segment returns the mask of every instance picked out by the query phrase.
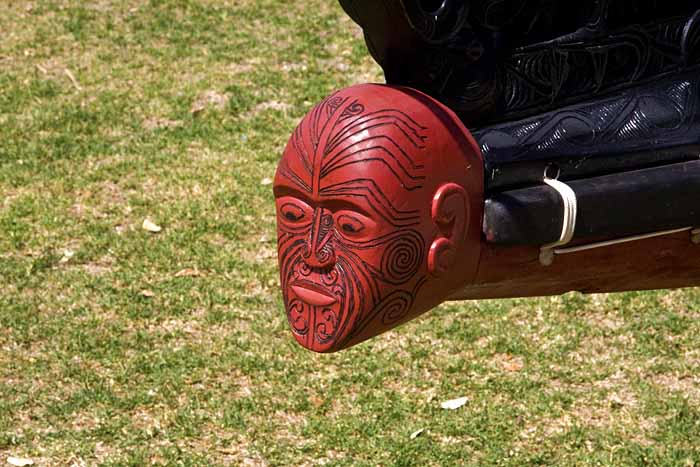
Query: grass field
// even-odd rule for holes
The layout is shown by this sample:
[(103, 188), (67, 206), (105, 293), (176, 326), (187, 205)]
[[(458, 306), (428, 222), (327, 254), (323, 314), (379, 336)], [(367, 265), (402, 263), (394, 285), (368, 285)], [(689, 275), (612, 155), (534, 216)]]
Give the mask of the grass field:
[[(11, 456), (32, 459), (36, 465), (76, 466), (99, 465), (510, 465), (700, 465), (700, 292), (692, 290), (449, 304), (406, 326), (343, 353), (321, 356), (300, 349), (289, 335), (278, 289), (271, 178), (288, 135), (309, 107), (335, 88), (381, 79), (381, 72), (369, 59), (359, 31), (334, 1), (171, 0), (3, 1), (0, 13), (0, 466)], [(466, 396), (469, 402), (457, 410), (442, 410), (440, 402)], [(163, 228), (158, 234), (141, 228), (145, 218)]]

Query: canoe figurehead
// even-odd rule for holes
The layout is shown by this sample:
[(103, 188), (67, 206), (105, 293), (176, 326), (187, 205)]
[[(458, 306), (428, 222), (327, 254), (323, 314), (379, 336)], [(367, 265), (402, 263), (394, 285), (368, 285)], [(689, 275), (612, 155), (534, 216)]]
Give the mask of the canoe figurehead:
[(479, 256), (479, 239), (483, 182), (483, 170), (477, 145), (452, 112), (425, 95), (411, 89), (377, 85), (359, 85), (335, 93), (316, 106), (295, 129), (279, 164), (274, 182), (277, 213), (279, 262), (284, 303), (293, 335), (302, 346), (320, 353), (344, 349), (407, 321), (441, 303), (457, 286), (475, 274)]

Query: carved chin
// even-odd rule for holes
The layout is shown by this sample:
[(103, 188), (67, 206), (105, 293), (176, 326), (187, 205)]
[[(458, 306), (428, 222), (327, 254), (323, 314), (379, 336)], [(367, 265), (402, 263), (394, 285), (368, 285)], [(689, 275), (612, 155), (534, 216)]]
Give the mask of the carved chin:
[(336, 301), (330, 304), (313, 304), (308, 302), (309, 298), (303, 291), (298, 296), (294, 286), (291, 289), (287, 311), (288, 321), (298, 342), (307, 348), (318, 351), (329, 350), (339, 338), (338, 334), (342, 324), (341, 317), (342, 303)]
[(297, 340), (304, 347), (318, 351), (329, 350), (338, 340), (340, 331), (348, 317), (345, 301), (341, 293), (331, 291), (326, 287), (310, 281), (293, 281), (289, 286), (287, 301), (287, 318)]

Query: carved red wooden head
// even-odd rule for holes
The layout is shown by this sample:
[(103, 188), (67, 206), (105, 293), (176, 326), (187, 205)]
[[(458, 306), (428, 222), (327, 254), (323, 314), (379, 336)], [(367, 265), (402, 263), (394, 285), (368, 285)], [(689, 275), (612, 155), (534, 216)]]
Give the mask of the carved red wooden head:
[(321, 102), (305, 117), (294, 132), (279, 164), (274, 183), (278, 228), (278, 248), (282, 290), (289, 324), (298, 343), (317, 352), (338, 351), (381, 333), (422, 314), (445, 300), (451, 292), (472, 279), (478, 266), (483, 190), (483, 167), (476, 142), (451, 111), (434, 100), (413, 89), (378, 85), (360, 85), (341, 90)]

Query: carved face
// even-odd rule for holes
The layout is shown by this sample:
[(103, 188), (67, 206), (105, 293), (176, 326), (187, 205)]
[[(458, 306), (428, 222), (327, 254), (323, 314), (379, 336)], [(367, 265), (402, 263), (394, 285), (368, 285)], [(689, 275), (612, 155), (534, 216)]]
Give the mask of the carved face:
[(296, 339), (305, 347), (320, 352), (337, 350), (364, 339), (368, 328), (388, 329), (410, 318), (419, 291), (430, 278), (428, 263), (429, 251), (439, 229), (431, 216), (431, 205), (435, 184), (427, 182), (426, 161), (430, 159), (428, 129), (401, 109), (371, 98), (380, 86), (364, 86), (360, 93), (356, 87), (330, 96), (307, 115), (293, 134), (278, 168), (274, 184), (278, 223), (278, 241), (281, 282), (288, 320)]

